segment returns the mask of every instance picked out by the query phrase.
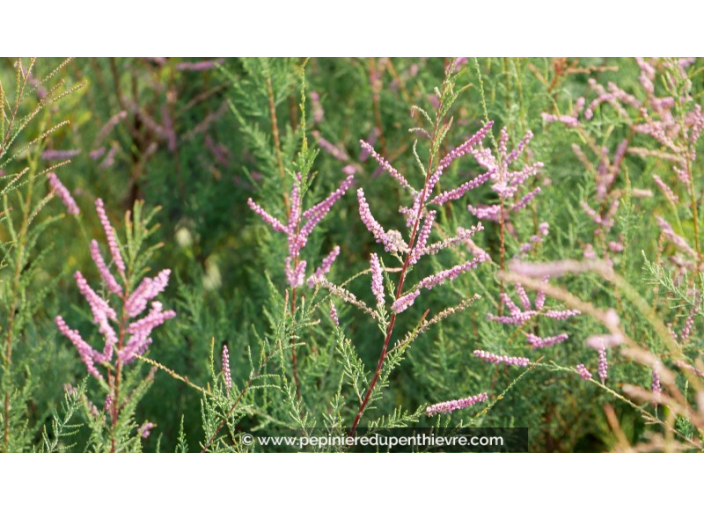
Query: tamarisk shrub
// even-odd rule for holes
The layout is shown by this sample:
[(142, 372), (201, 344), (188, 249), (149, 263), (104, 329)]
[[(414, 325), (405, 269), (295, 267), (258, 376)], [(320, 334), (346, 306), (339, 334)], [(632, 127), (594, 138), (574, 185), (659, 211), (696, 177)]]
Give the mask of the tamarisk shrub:
[[(474, 189), (495, 176), (495, 169), (491, 169), (458, 187), (444, 192), (438, 191), (441, 178), (455, 160), (467, 154), (484, 138), (491, 128), (492, 123), (487, 123), (476, 133), (443, 157), (439, 157), (440, 142), (449, 130), (451, 124), (444, 119), (454, 99), (455, 74), (449, 71), (438, 94), (438, 106), (434, 119), (424, 110), (417, 108), (429, 126), (420, 130), (429, 140), (429, 152), (426, 165), (421, 175), (422, 184), (417, 190), (404, 175), (365, 141), (359, 141), (362, 148), (411, 196), (412, 206), (399, 208), (408, 229), (408, 237), (404, 238), (400, 232), (386, 229), (375, 219), (362, 187), (357, 190), (360, 218), (375, 240), (389, 256), (394, 257), (401, 266), (396, 284), (392, 283), (390, 278), (386, 278), (391, 294), (390, 304), (387, 310), (383, 281), (385, 264), (375, 252), (370, 259), (371, 289), (376, 301), (376, 311), (372, 309), (340, 287), (327, 282), (325, 286), (337, 297), (365, 311), (376, 320), (384, 334), (383, 342), (377, 366), (365, 392), (350, 428), (350, 434), (354, 434), (365, 411), (371, 402), (380, 397), (377, 385), (382, 377), (391, 340), (398, 316), (412, 306), (424, 290), (443, 285), (474, 269), (489, 258), (483, 251), (465, 262), (423, 278), (410, 288), (406, 287), (408, 275), (423, 258), (431, 256), (446, 248), (458, 245), (482, 229), (481, 223), (468, 230), (458, 231), (456, 235), (431, 244), (438, 207), (462, 198), (468, 191)], [(414, 338), (404, 339), (398, 352), (406, 348)], [(447, 405), (446, 410), (460, 409), (466, 405)], [(454, 312), (454, 310), (439, 313), (441, 318)], [(398, 357), (392, 364), (399, 363)], [(458, 308), (468, 305), (464, 302)]]
[[(23, 452), (37, 447), (35, 442), (40, 432), (38, 423), (30, 418), (32, 408), (46, 410), (54, 399), (41, 392), (48, 385), (40, 378), (48, 373), (59, 373), (66, 368), (56, 363), (60, 351), (52, 341), (52, 335), (37, 323), (53, 290), (43, 273), (44, 263), (53, 251), (43, 235), (62, 215), (46, 215), (45, 208), (56, 194), (64, 201), (73, 201), (67, 189), (61, 185), (56, 175), (69, 161), (61, 161), (44, 166), (39, 154), (70, 122), (45, 117), (45, 111), (61, 107), (63, 99), (68, 98), (80, 88), (82, 84), (69, 86), (62, 74), (72, 59), (64, 59), (44, 73), (40, 72), (37, 58), (6, 59), (12, 66), (8, 76), (0, 72), (0, 197), (2, 204), (0, 212), (0, 325), (2, 344), (0, 351), (0, 452)], [(48, 175), (51, 190), (47, 195), (44, 174)], [(69, 214), (79, 214), (74, 201)]]
[[(245, 433), (300, 436), (364, 434), (391, 427), (528, 426), (532, 451), (701, 451), (704, 401), (702, 238), (702, 60), (689, 58), (492, 58), (188, 59), (154, 58), (0, 60), (0, 249), (0, 331), (0, 448), (4, 451), (287, 451), (287, 447), (245, 443)], [(138, 225), (129, 216), (127, 235), (116, 235), (107, 218), (141, 200), (163, 205), (165, 226), (132, 253)], [(59, 101), (74, 77), (87, 78), (78, 100)], [(91, 201), (106, 198), (99, 214), (109, 233), (96, 233)]]
[[(125, 373), (131, 364), (144, 354), (152, 342), (152, 331), (177, 314), (171, 310), (165, 310), (161, 302), (155, 300), (168, 284), (170, 269), (161, 270), (155, 278), (143, 276), (147, 269), (145, 265), (152, 250), (147, 248), (145, 256), (140, 253), (144, 243), (153, 232), (148, 226), (155, 211), (142, 218), (142, 203), (135, 204), (133, 221), (129, 213), (125, 216), (127, 241), (123, 247), (110, 223), (102, 199), (96, 199), (95, 206), (106, 238), (116, 277), (101, 253), (99, 243), (95, 240), (91, 241), (91, 254), (108, 294), (104, 298), (91, 287), (79, 270), (74, 275), (78, 288), (90, 307), (93, 319), (104, 342), (102, 351), (91, 346), (77, 330), (71, 329), (60, 314), (55, 320), (58, 329), (75, 347), (89, 374), (98, 380), (106, 392), (104, 410), (109, 419), (109, 450), (113, 452), (134, 447), (135, 438), (147, 438), (154, 424), (148, 422), (141, 426), (134, 437), (128, 436), (135, 425), (131, 420), (138, 400), (152, 382), (153, 372), (140, 382), (136, 379), (138, 371), (131, 378)], [(91, 425), (95, 434), (103, 432), (102, 413), (94, 417)], [(110, 301), (116, 302), (118, 306), (111, 306)]]

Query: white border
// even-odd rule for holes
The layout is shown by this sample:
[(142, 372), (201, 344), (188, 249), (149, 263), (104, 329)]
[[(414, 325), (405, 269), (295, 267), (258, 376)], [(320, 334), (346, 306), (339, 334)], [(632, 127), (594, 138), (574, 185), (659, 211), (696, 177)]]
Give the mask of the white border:
[(672, 0), (665, 3), (636, 5), (632, 2), (596, 0), (588, 3), (547, 1), (458, 2), (340, 1), (299, 1), (215, 2), (211, 0), (192, 2), (134, 1), (93, 2), (70, 0), (59, 2), (38, 0), (33, 2), (4, 2), (1, 12), (3, 49), (7, 53), (40, 54), (47, 52), (85, 56), (122, 56), (156, 54), (187, 57), (228, 54), (256, 56), (302, 56), (314, 54), (321, 56), (364, 55), (422, 56), (477, 53), (536, 55), (556, 54), (615, 56), (614, 53), (677, 54), (702, 52), (697, 3)]
[(452, 503), (461, 508), (522, 508), (539, 505), (540, 509), (681, 508), (686, 504), (695, 509), (700, 496), (698, 456), (689, 454), (652, 455), (620, 454), (604, 455), (496, 454), (473, 454), (309, 455), (305, 454), (193, 455), (120, 455), (100, 454), (24, 455), (0, 455), (0, 498), (3, 508), (39, 508), (44, 502), (54, 506), (63, 502), (70, 507), (145, 508), (250, 508), (383, 508), (438, 508), (439, 503)]

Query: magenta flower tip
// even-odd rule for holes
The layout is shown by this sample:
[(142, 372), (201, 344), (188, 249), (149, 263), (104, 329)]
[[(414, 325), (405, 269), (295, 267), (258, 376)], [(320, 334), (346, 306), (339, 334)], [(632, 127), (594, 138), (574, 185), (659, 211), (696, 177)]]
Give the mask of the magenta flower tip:
[(55, 173), (49, 173), (47, 176), (51, 187), (56, 194), (62, 201), (66, 207), (69, 214), (78, 215), (80, 211), (75, 201), (66, 187), (64, 186)]
[(499, 355), (481, 350), (475, 350), (473, 353), (475, 357), (479, 358), (483, 361), (494, 364), (503, 364), (517, 366), (528, 366), (530, 362), (529, 358), (517, 357), (511, 357), (503, 355)]
[(427, 407), (425, 412), (427, 416), (432, 416), (438, 414), (447, 414), (457, 410), (463, 409), (476, 404), (487, 400), (488, 394), (485, 392), (480, 394), (462, 399), (449, 401), (435, 404)]
[(339, 320), (337, 311), (335, 306), (331, 301), (330, 306), (330, 311), (329, 315), (333, 322), (336, 326), (339, 326)]
[(415, 299), (419, 296), (420, 292), (418, 289), (401, 297), (392, 304), (392, 310), (395, 314), (399, 314), (409, 308), (414, 303)]
[(95, 202), (96, 210), (105, 233), (108, 244), (113, 260), (117, 269), (120, 274), (124, 274), (126, 268), (121, 253), (115, 232), (109, 221), (102, 199), (98, 198)]
[(592, 377), (591, 373), (587, 369), (584, 364), (580, 364), (575, 367), (575, 368), (582, 379), (586, 381), (590, 380)]
[(228, 350), (227, 345), (223, 345), (222, 354), (222, 370), (228, 394), (229, 396), (229, 390), (232, 386), (231, 372), (230, 369), (229, 354)]
[(376, 298), (378, 307), (383, 307), (385, 299), (384, 297), (383, 280), (382, 270), (378, 256), (375, 253), (371, 255), (370, 263), (372, 275), (372, 292)]

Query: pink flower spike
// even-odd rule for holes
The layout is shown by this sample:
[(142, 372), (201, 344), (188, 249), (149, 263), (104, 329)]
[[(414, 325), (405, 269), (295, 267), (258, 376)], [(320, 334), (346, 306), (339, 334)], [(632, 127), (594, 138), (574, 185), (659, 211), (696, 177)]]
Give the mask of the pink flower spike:
[(349, 160), (349, 157), (346, 152), (342, 149), (338, 147), (320, 135), (318, 130), (312, 132), (314, 137), (319, 145), (322, 149), (330, 154), (337, 159), (344, 162)]
[(564, 333), (554, 336), (542, 338), (537, 336), (533, 334), (528, 333), (526, 335), (528, 343), (532, 346), (533, 349), (550, 347), (559, 343), (561, 343), (568, 339), (568, 334)]
[(99, 246), (96, 240), (91, 240), (91, 255), (98, 269), (103, 280), (110, 291), (117, 295), (122, 295), (122, 287), (117, 282), (113, 275), (110, 272), (100, 252)]
[(360, 139), (360, 144), (363, 150), (371, 155), (379, 164), (379, 165), (398, 181), (402, 186), (414, 192), (414, 188), (410, 185), (406, 179), (399, 171), (392, 167), (390, 163), (375, 151), (371, 145)]
[(76, 271), (74, 275), (79, 290), (89, 303), (93, 316), (94, 322), (98, 324), (108, 319), (116, 321), (117, 319), (117, 314), (109, 305), (106, 301), (96, 294), (88, 284), (86, 280), (80, 272)]
[(163, 311), (163, 306), (158, 302), (152, 302), (152, 308), (148, 315), (141, 319), (130, 324), (127, 329), (127, 332), (132, 335), (123, 349), (118, 352), (118, 358), (121, 362), (126, 364), (134, 361), (136, 357), (144, 354), (152, 341), (150, 337), (152, 330), (161, 325), (166, 321), (176, 316), (175, 311)]
[(608, 245), (609, 250), (615, 253), (618, 253), (623, 252), (624, 248), (622, 244), (620, 242), (610, 241)]
[(580, 364), (575, 367), (575, 368), (582, 379), (586, 381), (590, 380), (592, 377), (592, 375), (585, 366), (584, 364)]
[(228, 396), (229, 396), (229, 391), (232, 387), (232, 383), (230, 366), (229, 355), (227, 345), (223, 345), (222, 354), (222, 371)]
[(528, 130), (524, 136), (524, 137), (518, 144), (515, 149), (508, 154), (504, 160), (503, 164), (507, 167), (512, 163), (518, 159), (518, 158), (523, 152), (530, 141), (534, 137), (532, 131)]
[(74, 150), (46, 150), (42, 152), (41, 157), (42, 159), (46, 160), (69, 159), (79, 155), (81, 151), (76, 149)]
[(680, 340), (686, 340), (690, 337), (694, 324), (694, 317), (696, 313), (698, 307), (699, 301), (699, 293), (697, 292), (695, 296), (694, 303), (693, 307), (690, 310), (682, 330), (680, 333)]
[(552, 310), (544, 313), (545, 317), (551, 318), (557, 320), (565, 320), (571, 317), (582, 314), (579, 310)]
[(667, 184), (657, 175), (653, 175), (653, 179), (658, 187), (659, 187), (667, 199), (674, 204), (678, 203), (679, 198)]
[(102, 375), (97, 370), (94, 364), (94, 358), (97, 353), (84, 341), (78, 331), (70, 329), (61, 316), (56, 316), (55, 322), (61, 334), (71, 341), (77, 349), (80, 357), (86, 366), (88, 373), (99, 379), (103, 379)]
[(423, 254), (427, 244), (428, 239), (430, 235), (436, 215), (436, 210), (431, 210), (426, 215), (421, 229), (419, 233), (414, 247), (410, 257), (409, 262), (412, 265), (416, 264), (420, 259)]
[(453, 161), (458, 158), (468, 154), (473, 147), (481, 142), (493, 125), (493, 121), (489, 121), (477, 132), (462, 144), (448, 153), (440, 162), (438, 166), (438, 171), (443, 171), (450, 166)]
[(521, 200), (512, 207), (512, 211), (518, 211), (527, 206), (530, 202), (537, 194), (541, 192), (541, 187), (536, 187), (536, 188), (521, 198)]
[(132, 292), (125, 305), (125, 311), (130, 317), (134, 317), (143, 312), (146, 308), (149, 300), (153, 299), (163, 291), (167, 287), (170, 274), (170, 269), (164, 269), (154, 278), (145, 277), (137, 288)]
[(247, 202), (248, 206), (264, 220), (268, 224), (276, 231), (289, 234), (289, 229), (285, 226), (278, 220), (265, 211), (263, 208), (257, 205), (250, 197)]
[(144, 439), (148, 438), (150, 434), (152, 429), (156, 427), (155, 423), (148, 422), (143, 425), (140, 428), (138, 432), (140, 436)]
[(494, 364), (503, 364), (517, 366), (527, 366), (530, 362), (529, 358), (515, 357), (510, 357), (503, 355), (497, 355), (493, 353), (487, 352), (480, 350), (475, 350), (473, 353), (475, 357), (479, 358), (483, 361), (488, 362)]
[(654, 401), (657, 402), (662, 392), (660, 378), (658, 370), (656, 366), (653, 366), (652, 371), (652, 378), (651, 389), (653, 393), (654, 397)]
[(438, 285), (441, 285), (449, 280), (453, 280), (465, 272), (475, 269), (479, 264), (489, 259), (485, 256), (481, 254), (472, 259), (472, 260), (456, 266), (450, 269), (442, 271), (434, 275), (422, 279), (418, 284), (418, 288), (423, 288), (430, 289)]
[(463, 399), (449, 401), (435, 404), (427, 407), (425, 412), (427, 416), (432, 416), (438, 414), (447, 414), (457, 410), (463, 409), (484, 401), (488, 398), (488, 394), (485, 392), (480, 394)]
[[(365, 141), (369, 146), (373, 146), (376, 142), (379, 132), (378, 128), (375, 127), (372, 131), (369, 136)], [(361, 163), (367, 160), (369, 156), (369, 152), (363, 148), (362, 149), (358, 158)]]
[(457, 232), (457, 236), (435, 243), (424, 248), (421, 255), (430, 255), (435, 254), (446, 248), (459, 245), (465, 242), (469, 242), (470, 238), (478, 232), (483, 230), (483, 225), (479, 223), (469, 229), (465, 229), (461, 227), (458, 227)]
[(352, 184), (353, 180), (353, 176), (349, 175), (340, 185), (338, 189), (333, 192), (324, 200), (303, 213), (302, 217), (308, 221), (302, 229), (301, 233), (305, 238), (310, 234), (315, 226), (325, 217), (337, 200), (343, 196)]
[(606, 348), (613, 347), (619, 345), (623, 343), (623, 339), (621, 335), (594, 335), (589, 337), (586, 341), (586, 345), (591, 348), (597, 350), (601, 350)]
[(689, 178), (689, 174), (685, 171), (675, 166), (673, 169), (677, 176), (680, 181), (681, 182), (686, 185), (689, 185), (690, 180)]
[[(540, 290), (539, 290), (536, 295), (535, 304), (534, 302), (535, 308), (536, 310), (540, 311), (544, 308), (546, 296), (544, 291)], [(548, 280), (548, 279), (543, 277), (542, 282), (547, 284)]]
[(605, 384), (605, 382), (608, 377), (608, 363), (606, 351), (606, 347), (599, 349), (599, 355), (598, 374), (601, 380), (601, 384)]
[(335, 325), (339, 327), (339, 320), (337, 311), (335, 306), (331, 301), (330, 304), (330, 311), (329, 315)]
[(442, 205), (451, 200), (456, 200), (465, 195), (468, 191), (476, 188), (488, 181), (492, 177), (493, 173), (491, 172), (486, 172), (469, 181), (457, 188), (442, 193), (435, 197), (430, 203), (438, 206)]
[(299, 225), (301, 216), (302, 208), (301, 185), (302, 175), (298, 173), (292, 189), (291, 198), (291, 204), (287, 228), (290, 235), (294, 235), (297, 226)]
[(292, 257), (287, 257), (286, 261), (285, 270), (287, 282), (291, 287), (296, 288), (302, 286), (304, 281), (305, 271), (307, 263), (306, 261), (300, 261), (297, 266), (293, 267), (292, 266), (293, 261)]
[(499, 217), (500, 213), (500, 205), (484, 205), (474, 206), (470, 204), (467, 207), (469, 212), (479, 219), (484, 219), (496, 222), (500, 221)]
[(545, 123), (550, 123), (557, 122), (562, 123), (570, 127), (577, 127), (579, 124), (579, 120), (575, 117), (567, 115), (562, 115), (558, 116), (553, 114), (544, 113), (544, 111), (541, 115)]
[(370, 264), (372, 276), (372, 292), (376, 298), (378, 307), (384, 307), (384, 294), (382, 268), (378, 256), (374, 253), (373, 253), (370, 260)]
[(312, 112), (314, 120), (318, 123), (322, 123), (324, 115), (324, 110), (320, 102), (320, 97), (318, 93), (314, 91), (310, 91), (310, 95), (312, 106)]
[(419, 296), (420, 292), (418, 289), (401, 297), (392, 304), (392, 310), (396, 315), (404, 311), (412, 305), (417, 297)]
[(62, 201), (66, 207), (69, 214), (78, 215), (80, 211), (75, 201), (66, 187), (61, 182), (55, 173), (49, 173), (47, 176), (51, 187), (56, 194)]
[(124, 275), (125, 269), (125, 265), (120, 251), (119, 246), (115, 232), (107, 216), (102, 199), (98, 198), (95, 202), (96, 210), (106, 235), (109, 247), (113, 260), (118, 271), (122, 275)]
[(360, 217), (367, 228), (374, 236), (378, 243), (382, 243), (387, 251), (396, 251), (393, 241), (378, 222), (373, 217), (368, 204), (366, 201), (363, 189), (359, 188), (357, 192), (358, 197)]
[(656, 220), (662, 232), (668, 240), (669, 240), (679, 248), (688, 254), (695, 259), (697, 258), (697, 254), (695, 250), (691, 248), (685, 239), (675, 233), (671, 225), (665, 221), (662, 217), (656, 215)]
[(336, 259), (340, 252), (339, 246), (335, 246), (327, 256), (326, 256), (321, 265), (311, 277), (310, 276), (307, 282), (309, 287), (313, 288), (316, 284), (320, 282), (323, 278), (330, 270), (332, 265)]

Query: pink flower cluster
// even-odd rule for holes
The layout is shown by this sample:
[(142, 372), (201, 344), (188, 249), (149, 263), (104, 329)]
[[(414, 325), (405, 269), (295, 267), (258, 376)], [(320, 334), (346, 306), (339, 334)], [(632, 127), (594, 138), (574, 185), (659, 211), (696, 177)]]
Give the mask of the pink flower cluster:
[(598, 369), (598, 374), (601, 380), (602, 384), (605, 384), (605, 382), (608, 377), (608, 360), (607, 358), (606, 347), (599, 349), (598, 354), (599, 358)]
[(656, 366), (653, 366), (652, 371), (652, 381), (651, 388), (654, 396), (654, 400), (657, 401), (658, 397), (661, 395), (662, 391), (660, 378), (659, 373)]
[(383, 307), (385, 299), (384, 297), (383, 280), (382, 269), (377, 254), (373, 253), (371, 256), (370, 262), (372, 277), (372, 292), (376, 298), (378, 307)]
[(532, 346), (533, 349), (550, 347), (563, 342), (569, 338), (568, 334), (564, 333), (554, 336), (547, 337), (543, 338), (530, 333), (526, 334), (528, 343)]
[[(579, 116), (583, 111), (585, 120), (591, 120), (600, 104), (608, 104), (621, 117), (633, 122), (632, 130), (656, 140), (661, 150), (655, 151), (641, 147), (628, 147), (632, 140), (624, 139), (618, 146), (612, 159), (606, 146), (598, 156), (599, 163), (596, 175), (596, 199), (598, 207), (593, 208), (583, 202), (582, 207), (596, 225), (595, 235), (608, 234), (614, 226), (616, 212), (619, 206), (619, 195), (611, 192), (626, 152), (647, 157), (657, 152), (659, 159), (674, 161), (673, 170), (674, 176), (687, 188), (690, 183), (691, 164), (696, 159), (696, 145), (704, 128), (704, 113), (687, 88), (677, 97), (656, 95), (656, 84), (663, 83), (668, 94), (678, 88), (673, 80), (678, 73), (687, 79), (686, 68), (694, 61), (689, 58), (680, 59), (677, 64), (657, 58), (646, 59), (636, 56), (636, 62), (640, 70), (639, 79), (640, 89), (631, 94), (610, 81), (606, 88), (593, 79), (589, 79), (589, 86), (597, 96), (584, 110), (585, 98), (579, 98), (571, 115), (566, 117), (544, 113), (543, 118), (548, 122), (562, 122), (571, 127), (578, 127), (580, 123)], [(694, 251), (683, 238), (676, 234), (666, 221), (658, 217), (657, 221), (665, 237), (682, 251), (670, 260), (682, 270), (699, 271), (698, 257), (693, 257)], [(662, 176), (653, 175), (654, 182), (671, 203), (676, 204), (682, 200)], [(597, 254), (593, 247), (584, 255), (593, 258), (602, 257), (609, 262), (609, 251), (615, 253), (623, 251), (622, 241), (607, 241), (608, 252)], [(594, 168), (578, 146), (573, 146), (574, 153), (589, 168)], [(632, 190), (632, 196), (647, 196), (648, 190)], [(658, 70), (667, 71), (657, 76)]]
[[(94, 323), (98, 325), (105, 342), (102, 352), (96, 350), (83, 340), (79, 332), (70, 328), (61, 316), (56, 317), (55, 322), (60, 332), (74, 344), (89, 373), (97, 378), (103, 379), (95, 364), (111, 364), (116, 348), (118, 364), (126, 364), (134, 361), (135, 357), (144, 353), (152, 342), (150, 335), (153, 330), (176, 315), (174, 311), (164, 311), (161, 303), (156, 301), (151, 303), (151, 309), (145, 316), (127, 324), (127, 318), (136, 318), (146, 309), (150, 301), (163, 291), (168, 283), (169, 270), (164, 270), (154, 279), (146, 277), (132, 293), (125, 292), (110, 271), (103, 259), (96, 241), (91, 242), (91, 253), (107, 289), (119, 298), (123, 306), (124, 315), (121, 320), (106, 299), (98, 295), (78, 270), (74, 276), (79, 290), (90, 306)], [(126, 282), (125, 268), (115, 233), (107, 218), (102, 201), (99, 198), (96, 202), (96, 209), (103, 225), (115, 265)], [(119, 328), (117, 333), (112, 324), (117, 324)]]
[(420, 290), (416, 290), (406, 294), (398, 299), (393, 303), (391, 308), (394, 313), (398, 314), (404, 311), (410, 307), (414, 303), (416, 298), (420, 295)]
[(575, 368), (582, 379), (586, 381), (590, 380), (592, 377), (591, 373), (587, 369), (584, 364), (580, 364), (575, 367)]
[[(517, 283), (514, 288), (520, 299), (523, 310), (520, 309), (506, 293), (501, 293), (500, 298), (501, 302), (505, 305), (510, 315), (498, 316), (488, 313), (486, 319), (505, 324), (518, 325), (522, 325), (535, 316), (539, 314), (543, 310), (545, 301), (545, 293), (539, 290), (535, 298), (534, 309), (531, 306), (531, 304), (524, 287)], [(545, 317), (560, 321), (580, 314), (579, 310), (549, 310), (541, 313)], [(520, 263), (513, 263), (510, 268), (520, 267)]]
[(330, 311), (329, 315), (331, 319), (336, 326), (339, 326), (339, 321), (338, 314), (336, 308), (332, 302), (330, 304)]
[[(535, 176), (540, 168), (545, 166), (540, 162), (525, 164), (520, 171), (510, 172), (509, 168), (522, 154), (533, 136), (532, 132), (528, 131), (524, 137), (511, 152), (508, 152), (508, 130), (504, 127), (501, 132), (498, 143), (497, 154), (493, 155), (492, 151), (481, 146), (471, 148), (471, 152), (481, 167), (487, 168), (487, 173), (493, 182), (492, 189), (503, 199), (513, 199), (518, 192), (520, 186), (524, 184), (529, 178)], [(514, 202), (510, 210), (517, 211), (525, 207), (540, 190), (537, 186), (522, 198)]]
[(317, 142), (320, 147), (325, 151), (330, 154), (337, 159), (344, 162), (349, 160), (348, 154), (342, 149), (338, 147), (326, 139), (321, 136), (317, 130), (313, 131), (313, 135)]
[(148, 438), (150, 434), (152, 429), (156, 427), (156, 424), (149, 422), (145, 422), (139, 429), (138, 434), (144, 439)]
[(479, 358), (483, 361), (488, 362), (494, 364), (502, 364), (518, 366), (527, 366), (530, 362), (529, 358), (517, 357), (511, 357), (503, 355), (498, 355), (493, 353), (487, 352), (480, 350), (475, 350), (473, 353), (475, 357)]
[[(533, 134), (529, 131), (510, 153), (508, 147), (509, 139), (508, 132), (505, 127), (501, 132), (496, 153), (479, 146), (471, 149), (472, 153), (479, 164), (486, 168), (494, 183), (492, 188), (502, 200), (501, 205), (468, 206), (469, 211), (477, 217), (497, 222), (503, 222), (508, 232), (518, 237), (509, 216), (524, 209), (541, 192), (541, 188), (537, 186), (518, 197), (519, 190), (527, 183), (529, 178), (534, 177), (543, 166), (542, 162), (527, 163), (518, 171), (509, 171), (509, 167), (525, 152)], [(516, 285), (515, 289), (522, 307), (517, 306), (506, 292), (500, 295), (500, 301), (508, 311), (508, 315), (497, 316), (493, 314), (487, 314), (487, 319), (505, 324), (522, 325), (535, 316), (540, 315), (556, 320), (564, 320), (580, 313), (575, 310), (550, 310), (543, 312), (545, 295), (541, 290), (537, 293), (533, 307), (522, 285)], [(541, 222), (536, 233), (521, 245), (513, 261), (517, 263), (519, 258), (542, 244), (549, 232), (549, 223)], [(549, 347), (568, 339), (566, 334), (543, 338), (530, 334), (527, 339), (533, 348)]]
[(427, 407), (425, 412), (427, 416), (432, 416), (438, 414), (447, 414), (457, 410), (463, 409), (476, 404), (487, 400), (488, 394), (485, 392), (480, 394), (462, 399), (454, 400), (435, 404)]
[(230, 366), (229, 355), (227, 345), (223, 345), (222, 354), (222, 370), (224, 378), (226, 389), (229, 397), (229, 391), (232, 387), (232, 382)]
[[(359, 141), (364, 153), (369, 154), (378, 162), (381, 168), (397, 180), (401, 186), (411, 191), (414, 204), (410, 207), (403, 207), (399, 210), (405, 216), (407, 226), (411, 227), (411, 238), (408, 243), (403, 238), (402, 234), (394, 230), (386, 231), (373, 216), (363, 189), (358, 190), (359, 213), (363, 223), (372, 234), (377, 242), (384, 246), (385, 251), (397, 254), (407, 254), (408, 268), (416, 265), (424, 256), (436, 254), (443, 249), (461, 244), (483, 228), (480, 224), (470, 229), (460, 229), (456, 235), (439, 242), (429, 244), (435, 222), (437, 211), (428, 206), (441, 206), (449, 201), (459, 199), (469, 191), (489, 180), (492, 175), (492, 171), (483, 174), (454, 189), (433, 196), (436, 187), (445, 170), (458, 158), (471, 152), (474, 146), (480, 143), (491, 127), (492, 123), (488, 123), (458, 147), (450, 151), (427, 178), (422, 191), (417, 191), (400, 172), (393, 167), (387, 160), (377, 153), (368, 142)], [(422, 279), (414, 289), (399, 297), (392, 303), (391, 308), (394, 313), (398, 314), (412, 306), (422, 289), (431, 289), (476, 268), (481, 263), (489, 260), (488, 254), (479, 251), (473, 259)], [(383, 289), (381, 285), (381, 274), (377, 256), (373, 254), (371, 263), (372, 273), (372, 289), (379, 306), (383, 305)]]
[[(286, 260), (285, 272), (289, 286), (294, 288), (302, 286), (304, 282), (307, 262), (299, 259), (301, 251), (306, 245), (309, 237), (315, 227), (327, 214), (335, 203), (347, 190), (352, 184), (353, 176), (348, 176), (341, 184), (339, 188), (322, 201), (306, 211), (302, 213), (301, 181), (302, 177), (300, 173), (296, 177), (291, 195), (291, 205), (288, 221), (286, 225), (268, 213), (250, 198), (248, 200), (248, 206), (276, 231), (284, 233), (288, 235), (289, 256)], [(310, 286), (317, 284), (329, 271), (339, 252), (337, 245), (324, 260), (322, 264), (307, 281)], [(305, 225), (302, 220), (306, 220)]]
[(65, 205), (69, 214), (74, 215), (78, 215), (80, 211), (75, 201), (66, 187), (64, 186), (55, 173), (49, 173), (47, 175), (49, 183), (52, 189)]

